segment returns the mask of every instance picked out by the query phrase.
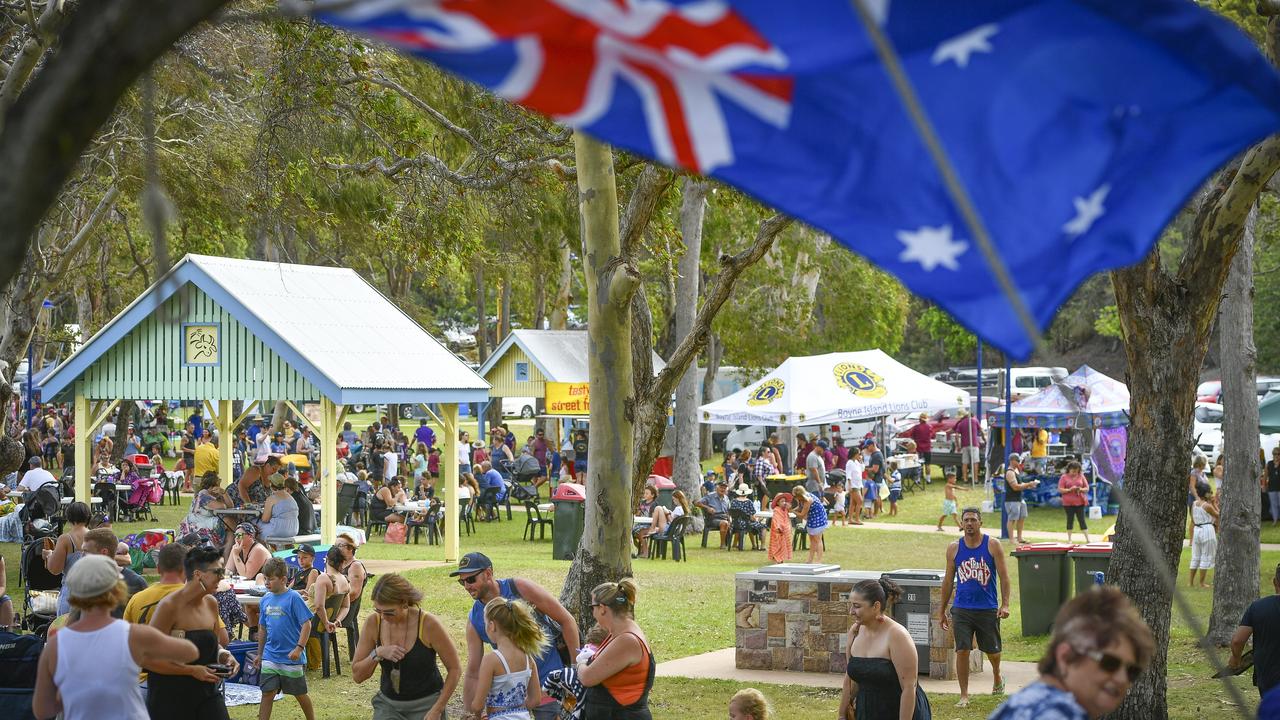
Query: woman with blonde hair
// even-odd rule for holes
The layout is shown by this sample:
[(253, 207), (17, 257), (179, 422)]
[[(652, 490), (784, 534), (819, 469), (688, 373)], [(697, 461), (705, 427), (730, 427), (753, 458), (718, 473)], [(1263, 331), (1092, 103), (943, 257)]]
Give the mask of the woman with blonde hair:
[(637, 586), (632, 578), (625, 578), (616, 583), (608, 582), (598, 585), (591, 593), (591, 610), (593, 619), (609, 633), (595, 654), (575, 667), (586, 692), (583, 699), (582, 720), (651, 720), (652, 716), (647, 703), (648, 695), (653, 685), (656, 664), (644, 633), (634, 619)]
[[(371, 592), (375, 612), (365, 620), (356, 649), (352, 670), (353, 679), (359, 684), (371, 677), (376, 667), (381, 669), (380, 690), (372, 699), (373, 720), (440, 720), (461, 678), (461, 665), (457, 651), (443, 626), (435, 616), (420, 609), (423, 594), (399, 574), (389, 573), (379, 578)], [(437, 660), (444, 662), (447, 675), (442, 679)]]
[(729, 720), (773, 720), (774, 716), (767, 700), (761, 691), (754, 688), (747, 688), (739, 691), (733, 696), (729, 704)]
[(115, 562), (106, 556), (92, 555), (81, 559), (68, 571), (65, 586), (71, 605), (80, 611), (80, 617), (50, 637), (39, 659), (31, 712), (38, 717), (53, 717), (60, 713), (65, 720), (87, 720), (99, 718), (119, 718), (123, 720), (148, 720), (148, 713), (137, 682), (140, 667), (168, 663), (186, 664), (197, 659), (197, 647), (187, 640), (170, 637), (149, 626), (114, 619), (110, 613), (122, 604), (128, 593)]
[(495, 646), (494, 652), (485, 655), (480, 665), (476, 691), (469, 714), (463, 717), (477, 720), (482, 716), (489, 720), (532, 720), (530, 711), (541, 703), (541, 685), (535, 660), (546, 650), (549, 642), (531, 607), (523, 601), (499, 597), (491, 600), (483, 607), (487, 634)]

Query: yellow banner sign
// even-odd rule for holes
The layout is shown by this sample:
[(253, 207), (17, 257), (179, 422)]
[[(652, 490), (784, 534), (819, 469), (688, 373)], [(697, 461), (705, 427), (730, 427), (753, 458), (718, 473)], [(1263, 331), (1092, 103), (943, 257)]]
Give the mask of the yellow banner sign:
[(573, 415), (588, 416), (590, 409), (590, 392), (588, 383), (574, 383), (546, 382), (545, 387), (545, 407), (547, 415)]

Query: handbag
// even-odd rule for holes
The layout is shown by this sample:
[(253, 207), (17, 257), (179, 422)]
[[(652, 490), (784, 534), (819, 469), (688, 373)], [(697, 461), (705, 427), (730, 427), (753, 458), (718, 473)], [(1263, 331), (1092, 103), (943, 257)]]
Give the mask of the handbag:
[(405, 544), (407, 537), (407, 527), (405, 523), (399, 522), (394, 522), (388, 524), (384, 537), (384, 542), (395, 544)]

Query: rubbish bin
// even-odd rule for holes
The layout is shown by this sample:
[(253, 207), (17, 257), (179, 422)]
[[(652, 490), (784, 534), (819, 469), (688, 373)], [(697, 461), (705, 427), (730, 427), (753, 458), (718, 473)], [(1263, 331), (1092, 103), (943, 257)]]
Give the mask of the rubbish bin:
[(884, 573), (882, 577), (892, 580), (902, 588), (902, 596), (893, 607), (893, 616), (896, 621), (907, 629), (912, 638), (918, 652), (918, 673), (926, 675), (930, 674), (931, 644), (930, 632), (933, 625), (931, 613), (931, 594), (942, 585), (944, 576), (942, 570), (924, 569), (901, 569)]
[(572, 560), (578, 547), (584, 530), (585, 518), (585, 488), (581, 483), (561, 482), (553, 493), (551, 499), (555, 506), (553, 520), (553, 559)]
[(1108, 542), (1086, 544), (1075, 547), (1068, 553), (1073, 567), (1075, 590), (1074, 594), (1078, 595), (1092, 588), (1095, 583), (1094, 573), (1099, 572), (1106, 573), (1112, 552), (1112, 543)]
[(672, 495), (677, 486), (670, 478), (654, 474), (647, 477), (647, 484), (653, 485), (658, 491), (657, 503), (669, 509), (674, 509), (674, 501)]
[(1019, 581), (1019, 598), (1021, 614), (1022, 632), (1024, 636), (1043, 635), (1049, 633), (1058, 610), (1070, 596), (1071, 583), (1067, 555), (1073, 546), (1066, 543), (1038, 543), (1020, 546), (1011, 553), (1018, 559)]

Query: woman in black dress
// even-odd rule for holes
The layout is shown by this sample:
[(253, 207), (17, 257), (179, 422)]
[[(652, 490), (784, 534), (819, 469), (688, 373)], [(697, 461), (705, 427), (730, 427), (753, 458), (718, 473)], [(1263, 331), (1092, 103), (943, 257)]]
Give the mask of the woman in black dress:
[(216, 674), (207, 666), (222, 662), (235, 670), (235, 660), (225, 647), (229, 640), (227, 631), (220, 621), (218, 601), (212, 595), (225, 573), (221, 551), (211, 545), (201, 545), (189, 551), (183, 562), (188, 583), (159, 602), (149, 624), (164, 634), (185, 639), (195, 644), (199, 654), (195, 662), (185, 665), (166, 663), (149, 667), (147, 706), (152, 720), (226, 720), (229, 716), (217, 684), (227, 676)]
[(908, 631), (888, 614), (888, 607), (900, 597), (901, 589), (890, 580), (863, 580), (856, 584), (850, 597), (850, 606), (854, 621), (848, 636), (849, 659), (838, 717), (856, 720), (931, 720), (930, 706), (924, 692), (917, 684), (918, 658), (916, 647)]

